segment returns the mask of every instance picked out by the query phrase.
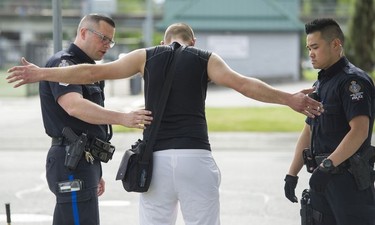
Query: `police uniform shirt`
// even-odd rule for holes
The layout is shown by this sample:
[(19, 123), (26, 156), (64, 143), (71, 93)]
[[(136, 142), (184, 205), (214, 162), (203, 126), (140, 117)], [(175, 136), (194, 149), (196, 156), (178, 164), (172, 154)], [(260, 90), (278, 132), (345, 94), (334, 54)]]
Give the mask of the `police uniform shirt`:
[[(109, 141), (110, 137), (108, 134), (108, 125), (100, 125), (90, 124), (69, 115), (67, 113), (57, 102), (58, 98), (63, 95), (72, 92), (76, 92), (82, 94), (84, 98), (89, 100), (99, 105), (104, 106), (104, 94), (103, 90), (104, 86), (104, 82), (85, 85), (75, 85), (53, 82), (41, 81), (39, 87), (43, 120), (46, 133), (52, 137), (61, 137), (63, 127), (71, 127), (78, 135), (83, 132), (93, 137), (97, 137), (103, 140)], [(75, 44), (71, 44), (67, 50), (60, 51), (50, 58), (45, 67), (63, 67), (76, 64), (81, 64), (85, 63), (94, 64), (96, 63), (80, 49)]]
[(374, 86), (370, 77), (364, 72), (352, 64), (343, 56), (339, 61), (326, 70), (321, 70), (318, 76), (318, 80), (315, 84), (318, 96), (324, 107), (324, 113), (314, 119), (308, 118), (307, 122), (312, 128), (312, 141), (314, 153), (318, 155), (326, 153), (332, 153), (336, 148), (350, 129), (349, 123), (354, 117), (362, 115), (368, 116), (370, 120), (369, 135), (361, 147), (369, 146), (371, 142), (371, 137), (373, 124), (374, 104)]

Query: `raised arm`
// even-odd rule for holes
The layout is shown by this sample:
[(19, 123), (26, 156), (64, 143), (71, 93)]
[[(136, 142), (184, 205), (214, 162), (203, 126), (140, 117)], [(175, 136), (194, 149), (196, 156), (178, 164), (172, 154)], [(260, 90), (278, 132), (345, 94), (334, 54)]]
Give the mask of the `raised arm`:
[(9, 75), (7, 77), (8, 83), (13, 83), (19, 81), (13, 87), (18, 87), (25, 84), (37, 82), (42, 80), (75, 84), (83, 84), (92, 83), (97, 81), (104, 80), (127, 78), (139, 73), (143, 74), (146, 57), (146, 53), (145, 49), (138, 49), (130, 53), (115, 61), (102, 64), (83, 64), (66, 67), (41, 68), (33, 64), (26, 61), (26, 59), (22, 58), (22, 66), (14, 66), (8, 70)]
[(313, 92), (312, 88), (303, 90), (293, 94), (282, 91), (275, 88), (258, 79), (244, 76), (231, 69), (224, 61), (221, 57), (214, 53), (212, 53), (208, 63), (208, 76), (214, 83), (234, 89), (245, 96), (262, 102), (279, 104), (288, 106), (294, 110), (310, 117), (314, 117), (314, 115), (319, 115), (322, 111), (322, 104), (307, 96), (307, 94)]

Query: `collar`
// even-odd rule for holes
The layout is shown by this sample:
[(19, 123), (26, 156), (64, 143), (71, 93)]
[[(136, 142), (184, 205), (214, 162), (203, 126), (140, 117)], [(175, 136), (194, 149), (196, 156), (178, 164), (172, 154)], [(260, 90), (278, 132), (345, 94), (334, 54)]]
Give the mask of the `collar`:
[(67, 50), (70, 54), (78, 58), (82, 63), (86, 63), (95, 64), (95, 61), (93, 60), (83, 51), (76, 45), (73, 43), (72, 42)]
[(331, 77), (335, 75), (339, 72), (345, 67), (349, 64), (349, 63), (348, 59), (344, 56), (343, 56), (334, 64), (327, 69), (323, 69), (318, 72), (318, 80), (321, 79), (325, 77)]

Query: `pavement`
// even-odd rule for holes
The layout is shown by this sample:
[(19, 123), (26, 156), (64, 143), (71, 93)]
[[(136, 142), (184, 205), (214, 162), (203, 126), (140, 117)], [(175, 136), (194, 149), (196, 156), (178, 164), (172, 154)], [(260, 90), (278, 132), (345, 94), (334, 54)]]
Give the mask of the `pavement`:
[[(260, 225), (282, 224), (293, 225), (300, 224), (299, 205), (291, 203), (284, 197), (283, 188), (284, 183), (283, 179), (293, 155), (293, 149), (298, 137), (298, 133), (268, 133), (246, 132), (220, 132), (209, 134), (214, 157), (221, 171), (221, 220), (223, 225), (253, 224)], [(11, 98), (0, 98), (0, 172), (0, 224), (5, 224), (5, 203), (10, 203), (13, 225), (44, 225), (51, 224), (55, 198), (48, 189), (45, 178), (45, 159), (50, 140), (44, 133), (41, 117), (39, 97), (24, 97)], [(106, 182), (106, 193), (99, 198), (101, 225), (126, 224), (138, 224), (138, 194), (126, 192), (119, 181), (115, 181), (115, 175), (123, 153), (135, 140), (141, 137), (141, 132), (123, 134), (115, 133), (112, 142), (117, 149), (113, 160), (103, 166), (104, 178)], [(263, 106), (266, 104), (251, 100), (234, 91), (225, 88), (213, 86), (209, 88), (206, 107)], [(128, 111), (143, 104), (143, 95), (119, 95), (108, 94), (106, 102), (108, 108)], [(295, 92), (311, 86), (311, 82), (298, 82), (294, 83), (274, 84), (273, 86), (289, 92)], [(298, 197), (304, 188), (308, 187), (308, 173), (301, 170), (299, 184), (296, 190)], [(177, 225), (184, 224), (180, 213), (177, 220)]]

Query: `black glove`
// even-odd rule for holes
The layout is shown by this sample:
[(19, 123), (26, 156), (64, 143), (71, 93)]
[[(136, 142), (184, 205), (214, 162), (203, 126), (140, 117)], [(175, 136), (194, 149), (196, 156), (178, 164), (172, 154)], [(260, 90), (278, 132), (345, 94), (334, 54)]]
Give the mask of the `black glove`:
[(309, 184), (311, 189), (317, 192), (324, 192), (327, 186), (331, 179), (332, 174), (328, 171), (324, 170), (322, 167), (318, 166), (318, 168), (313, 171), (311, 178), (310, 176)]
[(285, 181), (284, 190), (286, 198), (288, 198), (291, 202), (296, 203), (299, 201), (295, 195), (295, 189), (297, 185), (298, 181), (298, 176), (296, 176), (286, 175), (285, 179), (283, 180)]

